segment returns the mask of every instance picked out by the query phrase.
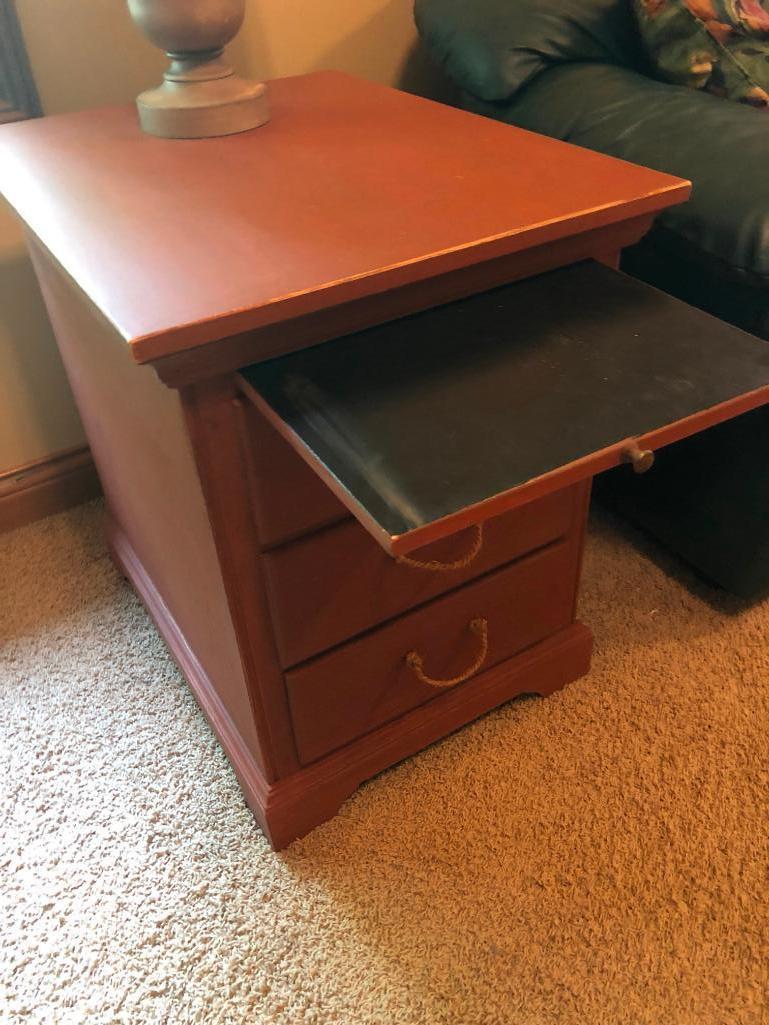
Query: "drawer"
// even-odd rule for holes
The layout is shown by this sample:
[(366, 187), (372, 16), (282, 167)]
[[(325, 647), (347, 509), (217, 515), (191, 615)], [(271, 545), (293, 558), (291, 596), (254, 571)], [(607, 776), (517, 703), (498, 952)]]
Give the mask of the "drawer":
[[(461, 588), (338, 649), (288, 672), (285, 678), (299, 759), (304, 765), (445, 692), (419, 678), (419, 666), (407, 664), (407, 655), (413, 651), (423, 660), (421, 672), (439, 681), (460, 677), (475, 667), (475, 672), (458, 687), (473, 688), (473, 676), (557, 632), (572, 623), (577, 580), (579, 545), (570, 539), (559, 542)], [(470, 624), (485, 623), (485, 646), (482, 627)]]
[(244, 409), (244, 428), (247, 455), (251, 468), (251, 494), (260, 545), (265, 549), (349, 516), (348, 512), (330, 490), (257, 410), (247, 405)]
[[(348, 521), (268, 553), (263, 558), (269, 592), (276, 640), (283, 667), (292, 666), (466, 582), (564, 536), (575, 521), (580, 497), (585, 490), (581, 484), (486, 521), (481, 528), (469, 528), (411, 554), (409, 563), (392, 558), (356, 521)], [(457, 567), (452, 569), (422, 568), (412, 564), (417, 561)]]

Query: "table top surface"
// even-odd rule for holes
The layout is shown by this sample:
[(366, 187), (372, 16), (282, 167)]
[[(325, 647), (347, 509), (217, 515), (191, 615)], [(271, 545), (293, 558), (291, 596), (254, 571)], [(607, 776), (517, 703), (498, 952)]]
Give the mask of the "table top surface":
[(0, 127), (0, 189), (25, 223), (128, 343), (138, 362), (150, 361), (229, 335), (280, 322), (446, 272), (661, 209), (687, 198), (689, 185), (679, 179), (336, 72), (322, 72), (270, 82), (271, 123), (247, 133), (209, 140), (164, 140), (141, 133), (133, 106), (99, 109)]

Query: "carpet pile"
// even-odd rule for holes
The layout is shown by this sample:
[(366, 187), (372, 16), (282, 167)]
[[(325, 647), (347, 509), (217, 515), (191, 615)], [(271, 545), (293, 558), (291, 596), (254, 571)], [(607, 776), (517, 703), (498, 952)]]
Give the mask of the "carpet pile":
[(109, 561), (100, 533), (101, 508), (96, 502), (0, 538), (0, 1021), (22, 1025), (642, 1025), (756, 1025), (769, 1020), (769, 601), (750, 607), (708, 588), (607, 517), (594, 518), (586, 558), (582, 615), (597, 634), (592, 674), (550, 698), (515, 701), (363, 786), (335, 819), (279, 855), (271, 852), (246, 809), (230, 768), (141, 605)]

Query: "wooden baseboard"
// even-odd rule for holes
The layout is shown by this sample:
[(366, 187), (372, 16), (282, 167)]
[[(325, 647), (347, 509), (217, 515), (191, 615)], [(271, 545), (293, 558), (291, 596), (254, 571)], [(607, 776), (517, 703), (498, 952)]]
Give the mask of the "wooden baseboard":
[(88, 446), (80, 446), (28, 464), (0, 473), (0, 532), (8, 531), (97, 497), (102, 492), (99, 480)]

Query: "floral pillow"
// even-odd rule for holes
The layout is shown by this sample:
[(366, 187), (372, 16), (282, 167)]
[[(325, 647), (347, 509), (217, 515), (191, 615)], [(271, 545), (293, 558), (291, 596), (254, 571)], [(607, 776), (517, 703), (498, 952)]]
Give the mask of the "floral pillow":
[(647, 52), (662, 77), (669, 81), (769, 110), (769, 0), (633, 0), (641, 32)]

